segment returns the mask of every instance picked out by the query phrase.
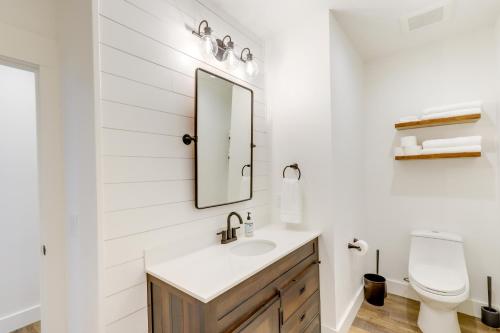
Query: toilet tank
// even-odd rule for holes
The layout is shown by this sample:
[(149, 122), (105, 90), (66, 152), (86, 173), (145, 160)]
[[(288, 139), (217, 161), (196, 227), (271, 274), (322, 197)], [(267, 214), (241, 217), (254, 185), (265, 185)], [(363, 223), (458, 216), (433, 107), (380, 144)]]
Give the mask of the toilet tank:
[(421, 230), (411, 232), (411, 239), (410, 254), (409, 263), (410, 267), (413, 265), (423, 264), (428, 265), (437, 265), (444, 267), (452, 268), (460, 271), (461, 270), (466, 269), (465, 262), (463, 243), (462, 237), (455, 234), (433, 231)]

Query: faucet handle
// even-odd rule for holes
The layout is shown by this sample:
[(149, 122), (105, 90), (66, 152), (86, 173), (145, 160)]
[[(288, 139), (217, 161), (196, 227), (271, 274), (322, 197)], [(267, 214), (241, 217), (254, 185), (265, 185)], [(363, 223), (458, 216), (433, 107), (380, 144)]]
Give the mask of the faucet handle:
[(221, 235), (222, 237), (221, 241), (224, 242), (227, 240), (227, 231), (225, 230), (223, 230), (219, 232), (218, 231), (217, 235)]
[(232, 238), (236, 238), (237, 237), (237, 233), (236, 230), (241, 228), (239, 227), (235, 227), (231, 229), (232, 231)]

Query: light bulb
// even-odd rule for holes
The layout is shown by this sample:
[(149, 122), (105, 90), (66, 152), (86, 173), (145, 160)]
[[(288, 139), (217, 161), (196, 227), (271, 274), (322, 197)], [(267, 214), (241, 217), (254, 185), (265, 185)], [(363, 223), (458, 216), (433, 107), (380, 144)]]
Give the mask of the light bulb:
[(226, 66), (228, 69), (229, 70), (233, 70), (237, 69), (238, 65), (239, 65), (239, 61), (235, 53), (233, 48), (229, 48), (224, 52), (226, 53), (224, 57), (226, 62)]
[(204, 58), (209, 59), (209, 58), (214, 56), (215, 52), (217, 46), (215, 41), (212, 37), (211, 35), (205, 35), (202, 37), (201, 46), (201, 52)]
[(246, 72), (250, 77), (254, 77), (258, 75), (259, 71), (259, 69), (258, 65), (255, 60), (252, 59), (254, 58), (249, 58), (246, 62)]

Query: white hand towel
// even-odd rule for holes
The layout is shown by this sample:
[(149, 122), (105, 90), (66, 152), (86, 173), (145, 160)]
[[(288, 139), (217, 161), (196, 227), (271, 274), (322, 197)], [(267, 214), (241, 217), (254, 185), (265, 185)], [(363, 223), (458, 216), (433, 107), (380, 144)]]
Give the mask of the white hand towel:
[(440, 118), (455, 117), (459, 116), (477, 114), (481, 114), (482, 110), (479, 108), (470, 108), (466, 109), (463, 109), (444, 112), (428, 114), (422, 116), (422, 120), (436, 119)]
[(300, 183), (297, 179), (288, 178), (284, 178), (283, 181), (282, 186), (280, 214), (280, 218), (281, 222), (288, 223), (293, 223), (297, 224), (302, 222), (302, 196), (301, 192)]
[(424, 149), (433, 148), (461, 147), (466, 146), (480, 146), (482, 141), (482, 136), (470, 136), (468, 137), (461, 137), (445, 139), (429, 140), (423, 141), (422, 145)]
[(422, 154), (435, 154), (450, 153), (454, 153), (475, 152), (481, 152), (481, 146), (479, 145), (474, 145), (470, 146), (451, 147), (435, 148), (430, 148), (424, 149), (422, 150)]
[(240, 184), (240, 200), (242, 200), (250, 197), (250, 179), (252, 179), (248, 176), (242, 176)]
[(433, 107), (425, 109), (421, 112), (425, 115), (450, 111), (461, 109), (475, 108), (479, 108), (482, 109), (483, 102), (481, 101), (470, 101), (472, 102), (467, 102), (454, 104), (446, 105), (438, 107)]

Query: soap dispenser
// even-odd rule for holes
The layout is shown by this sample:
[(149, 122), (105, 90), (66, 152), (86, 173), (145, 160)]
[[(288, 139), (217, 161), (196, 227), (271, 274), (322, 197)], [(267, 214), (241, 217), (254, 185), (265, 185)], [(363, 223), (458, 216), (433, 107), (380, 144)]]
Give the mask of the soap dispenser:
[(254, 233), (254, 223), (251, 218), (251, 213), (249, 212), (247, 212), (247, 219), (245, 223), (245, 236), (248, 237), (253, 237)]

